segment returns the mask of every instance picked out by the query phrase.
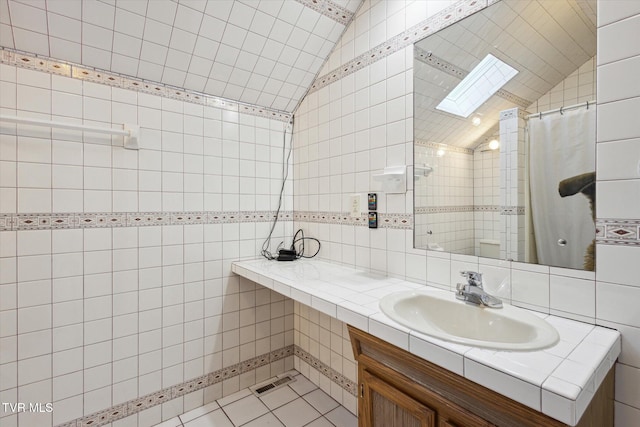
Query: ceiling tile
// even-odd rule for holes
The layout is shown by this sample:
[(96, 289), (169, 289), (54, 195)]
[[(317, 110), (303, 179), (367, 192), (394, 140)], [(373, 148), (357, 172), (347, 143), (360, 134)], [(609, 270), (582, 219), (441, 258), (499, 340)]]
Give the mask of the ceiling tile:
[(248, 52), (244, 49), (239, 55), (235, 65), (237, 68), (248, 71), (253, 71), (254, 68), (258, 60), (258, 56)]
[(82, 0), (48, 0), (46, 4), (47, 10), (51, 12), (66, 16), (70, 18), (79, 20), (82, 19)]
[(211, 72), (209, 76), (211, 78), (222, 81), (227, 81), (230, 77), (233, 71), (233, 67), (217, 62), (213, 64)]
[(222, 43), (237, 48), (241, 48), (248, 33), (248, 31), (230, 24), (227, 24), (222, 39)]
[(46, 35), (14, 27), (13, 32), (14, 41), (16, 49), (39, 54), (49, 56), (49, 49), (48, 38)]
[(252, 74), (246, 86), (251, 89), (258, 90), (262, 90), (267, 80), (267, 77), (256, 74)]
[(260, 57), (254, 69), (257, 74), (265, 76), (269, 76), (271, 73), (276, 63), (276, 62), (269, 59), (265, 57)]
[(276, 18), (263, 12), (258, 10), (255, 15), (250, 27), (250, 30), (253, 32), (263, 36), (268, 36), (271, 30)]
[(93, 47), (99, 48), (104, 50), (111, 51), (112, 45), (113, 31), (94, 25), (87, 23), (83, 23), (82, 36), (82, 41), (83, 45), (87, 45)]
[(297, 27), (308, 29), (313, 29), (316, 25), (322, 15), (315, 11), (309, 8), (304, 8), (296, 24)]
[(222, 38), (225, 28), (226, 22), (212, 16), (204, 15), (200, 30), (199, 35), (219, 42)]
[(303, 5), (297, 2), (287, 2), (286, 7), (282, 7), (278, 16), (279, 19), (284, 21), (290, 24), (295, 24), (300, 16), (304, 7)]
[(205, 92), (219, 96), (224, 92), (224, 89), (227, 83), (211, 78), (209, 78), (205, 87)]
[(119, 73), (129, 75), (134, 75), (137, 73), (139, 62), (139, 60), (137, 59), (115, 53), (113, 53), (111, 62), (111, 66), (113, 70)]
[(116, 32), (115, 31), (113, 39), (113, 52), (119, 54), (135, 58), (139, 58), (141, 54), (141, 48), (142, 40), (137, 38)]
[(53, 37), (49, 37), (50, 54), (52, 57), (61, 59), (67, 61), (78, 63), (82, 62), (82, 44), (74, 42)]
[(267, 38), (251, 32), (249, 32), (244, 42), (243, 47), (243, 51), (244, 51), (258, 55), (261, 53), (267, 41)]
[[(142, 16), (146, 15), (148, 2), (147, 0), (116, 0), (116, 7), (124, 9)], [(155, 7), (156, 0), (152, 0), (153, 6)], [(55, 2), (59, 0), (49, 0), (49, 3)]]
[(114, 29), (115, 7), (98, 1), (92, 1), (90, 2), (83, 2), (82, 7), (82, 17), (83, 23), (88, 23), (110, 29)]
[(217, 0), (215, 1), (209, 1), (207, 5), (205, 10), (205, 14), (215, 17), (221, 20), (226, 22), (228, 20), (234, 1), (232, 0)]
[(186, 72), (184, 71), (173, 69), (165, 66), (162, 78), (162, 82), (168, 84), (179, 87), (183, 87), (186, 76)]
[(173, 68), (182, 71), (186, 71), (188, 68), (191, 56), (187, 53), (170, 48), (168, 52), (166, 61), (165, 66)]
[(83, 64), (103, 69), (110, 69), (111, 51), (99, 49), (85, 44), (83, 44), (82, 51), (82, 62)]
[(281, 55), (278, 61), (285, 64), (289, 66), (292, 66), (295, 62), (296, 61), (300, 51), (294, 48), (289, 46), (285, 46)]
[(287, 43), (288, 45), (293, 47), (299, 50), (305, 45), (309, 37), (310, 33), (306, 31), (299, 27), (295, 27), (292, 32)]
[(177, 8), (177, 4), (173, 1), (169, 0), (153, 0), (153, 7), (147, 7), (147, 17), (161, 22), (169, 25), (173, 25)]
[(196, 10), (200, 12), (204, 12), (206, 8), (207, 4), (207, 0), (179, 0), (179, 3), (186, 6)]
[(178, 6), (176, 15), (174, 23), (174, 26), (183, 30), (196, 34), (198, 33), (204, 15), (203, 13), (181, 4)]
[(197, 36), (196, 35), (174, 27), (171, 37), (170, 44), (169, 43), (170, 48), (175, 49), (188, 53), (192, 53), (194, 49), (196, 41)]
[(258, 9), (272, 16), (277, 17), (284, 3), (284, 0), (261, 0)]
[(161, 44), (167, 46), (170, 42), (172, 26), (150, 19), (146, 19), (144, 30), (143, 38), (154, 43)]
[(266, 43), (261, 54), (263, 56), (267, 58), (271, 58), (275, 59), (279, 58), (281, 53), (284, 48), (283, 44), (273, 40), (269, 39)]
[(115, 31), (138, 38), (142, 38), (145, 20), (143, 16), (121, 9), (116, 9), (115, 22)]
[(205, 77), (189, 73), (188, 73), (184, 84), (184, 88), (194, 90), (200, 92), (204, 92), (207, 81), (207, 77)]
[(229, 83), (231, 83), (240, 86), (245, 86), (248, 81), (250, 77), (250, 73), (247, 71), (242, 70), (237, 68), (234, 68), (233, 72), (229, 79)]
[(145, 61), (151, 62), (156, 64), (163, 65), (166, 61), (166, 57), (168, 52), (168, 48), (162, 45), (157, 44), (146, 41), (143, 41), (142, 46), (140, 58)]
[(10, 2), (9, 6), (11, 22), (13, 26), (25, 29), (43, 34), (47, 34), (47, 26), (46, 11), (38, 8), (15, 2)]
[(48, 13), (48, 27), (49, 35), (55, 37), (71, 41), (79, 41), (81, 38), (81, 21), (53, 13)]
[(159, 82), (161, 81), (163, 70), (163, 66), (156, 64), (144, 61), (140, 61), (137, 76), (141, 78)]
[(220, 63), (232, 66), (235, 64), (239, 51), (238, 49), (228, 46), (222, 43), (219, 48), (215, 59), (216, 63)]
[(290, 24), (278, 19), (275, 23), (269, 35), (269, 38), (277, 41), (281, 43), (286, 43), (294, 27)]
[(208, 77), (210, 73), (213, 63), (211, 60), (203, 58), (196, 56), (192, 56), (191, 59), (188, 70), (190, 74), (192, 73), (201, 76)]
[(239, 2), (234, 2), (230, 15), (228, 19), (228, 22), (236, 26), (244, 29), (248, 29), (251, 25), (256, 9)]
[(215, 58), (218, 49), (220, 44), (212, 40), (202, 37), (198, 36), (194, 50), (194, 55), (209, 58)]
[(8, 25), (4, 24), (0, 24), (0, 44), (7, 47), (11, 48), (15, 48), (15, 45), (13, 39), (12, 27)]

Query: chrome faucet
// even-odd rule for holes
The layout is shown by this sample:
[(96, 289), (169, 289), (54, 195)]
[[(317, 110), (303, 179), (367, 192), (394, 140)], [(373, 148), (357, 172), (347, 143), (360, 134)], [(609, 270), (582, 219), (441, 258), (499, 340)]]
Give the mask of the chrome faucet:
[(469, 271), (461, 271), (461, 275), (467, 279), (467, 284), (458, 283), (456, 287), (456, 298), (467, 302), (492, 308), (502, 308), (502, 302), (500, 299), (489, 294), (484, 291), (482, 283), (482, 274), (477, 272)]

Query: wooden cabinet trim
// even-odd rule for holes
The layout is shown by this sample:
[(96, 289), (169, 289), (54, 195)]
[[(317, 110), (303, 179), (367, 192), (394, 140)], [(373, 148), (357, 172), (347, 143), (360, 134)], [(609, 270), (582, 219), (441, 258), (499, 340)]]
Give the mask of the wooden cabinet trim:
[[(424, 394), (437, 397), (436, 401), (446, 402), (458, 408), (462, 408), (470, 415), (486, 420), (486, 425), (494, 425), (502, 427), (543, 426), (556, 427), (567, 426), (559, 421), (471, 381), (353, 327), (348, 326), (355, 357), (359, 365), (358, 374), (367, 371), (379, 377), (410, 396), (419, 400), (420, 390), (424, 390)], [(602, 427), (613, 426), (613, 393), (614, 369), (612, 368), (576, 427)], [(421, 400), (429, 406), (431, 401)], [(449, 425), (457, 425), (454, 420)]]

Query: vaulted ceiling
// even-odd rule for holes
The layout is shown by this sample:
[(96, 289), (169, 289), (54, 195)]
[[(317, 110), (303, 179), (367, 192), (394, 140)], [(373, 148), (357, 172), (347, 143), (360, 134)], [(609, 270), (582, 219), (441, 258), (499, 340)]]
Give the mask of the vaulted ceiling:
[(292, 112), (311, 84), (351, 19), (362, 0), (0, 0), (0, 46), (201, 92), (211, 95), (288, 112)]

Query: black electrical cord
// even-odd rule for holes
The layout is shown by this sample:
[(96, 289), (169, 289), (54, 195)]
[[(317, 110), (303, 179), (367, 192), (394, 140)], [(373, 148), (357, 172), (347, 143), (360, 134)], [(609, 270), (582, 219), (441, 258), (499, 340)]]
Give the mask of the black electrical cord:
[[(291, 126), (291, 134), (289, 150), (285, 160), (286, 144), (286, 127), (283, 133), (283, 138), (282, 161), (283, 159), (282, 183), (279, 197), (277, 210), (269, 233), (262, 246), (261, 251), (261, 255), (267, 259), (272, 260), (277, 258), (277, 255), (275, 256), (270, 252), (271, 238), (278, 220), (282, 204), (284, 190), (287, 178), (288, 178), (289, 160), (291, 155), (293, 142), (292, 143), (293, 127), (293, 117), (290, 122)], [(276, 250), (276, 254), (284, 243), (281, 242)]]
[[(315, 238), (311, 237), (305, 237), (303, 229), (298, 229), (294, 235), (292, 245), (292, 249), (295, 250), (297, 258), (312, 258), (316, 256), (319, 252), (321, 248), (321, 244), (319, 240)], [(309, 240), (314, 241), (318, 244), (318, 248), (314, 254), (310, 256), (304, 256), (305, 249), (304, 240)], [(296, 249), (295, 245), (300, 241), (299, 249)], [(302, 234), (300, 238), (297, 238), (298, 234)]]

